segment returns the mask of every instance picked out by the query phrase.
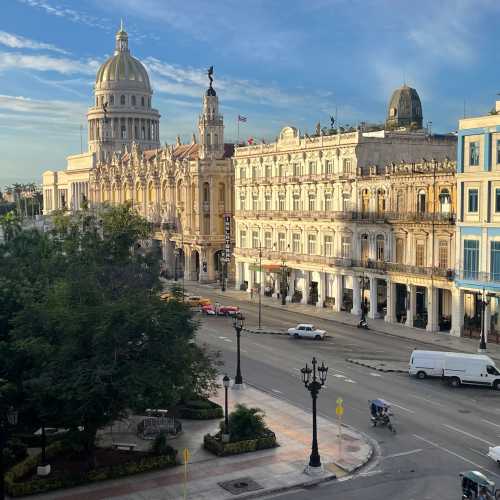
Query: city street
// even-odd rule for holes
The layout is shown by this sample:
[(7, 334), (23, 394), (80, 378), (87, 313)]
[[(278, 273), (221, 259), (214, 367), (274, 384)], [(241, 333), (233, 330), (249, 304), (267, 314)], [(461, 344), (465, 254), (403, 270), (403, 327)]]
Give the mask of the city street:
[[(480, 470), (499, 485), (500, 481), (500, 468), (485, 456), (489, 447), (500, 444), (500, 393), (487, 388), (462, 388), (453, 390), (438, 380), (417, 380), (402, 373), (383, 373), (346, 362), (346, 358), (366, 358), (407, 361), (413, 348), (429, 348), (418, 343), (319, 319), (314, 325), (328, 332), (329, 337), (323, 342), (272, 335), (243, 334), (241, 344), (243, 378), (249, 383), (305, 408), (310, 408), (310, 396), (301, 382), (299, 370), (315, 356), (329, 366), (328, 380), (319, 397), (318, 408), (323, 416), (335, 419), (336, 398), (343, 398), (345, 405), (344, 422), (365, 433), (378, 443), (378, 451), (374, 459), (354, 478), (317, 487), (314, 493), (317, 499), (328, 498), (356, 499), (368, 497), (372, 499), (456, 499), (460, 493), (458, 473), (472, 469)], [(225, 365), (221, 370), (234, 378), (236, 341), (231, 319), (203, 316), (198, 340), (222, 352)], [(383, 398), (392, 403), (397, 434), (393, 435), (386, 428), (372, 428), (369, 419), (368, 399)], [(303, 322), (310, 323), (312, 317), (290, 312), (284, 317), (282, 311), (269, 307), (262, 307), (263, 325), (282, 329)], [(257, 325), (257, 303), (239, 302), (248, 326)], [(281, 498), (304, 499), (311, 497), (309, 490), (285, 493)], [(229, 305), (217, 291), (204, 288), (202, 294)], [(187, 290), (200, 293), (200, 288), (187, 284)], [(321, 429), (319, 429), (319, 445), (321, 454)]]

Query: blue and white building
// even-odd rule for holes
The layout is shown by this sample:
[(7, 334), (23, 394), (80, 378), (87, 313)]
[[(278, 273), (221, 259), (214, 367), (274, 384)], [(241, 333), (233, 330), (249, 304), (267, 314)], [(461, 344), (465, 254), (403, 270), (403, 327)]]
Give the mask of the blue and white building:
[(455, 288), (453, 292), (453, 321), (452, 334), (459, 336), (468, 336), (479, 337), (481, 329), (481, 300), (486, 300), (487, 304), (483, 318), (485, 331), (491, 341), (499, 342), (500, 326), (499, 316), (500, 306), (500, 101), (496, 101), (495, 107), (488, 115), (471, 118), (465, 118), (459, 121), (457, 153), (457, 195), (456, 271)]

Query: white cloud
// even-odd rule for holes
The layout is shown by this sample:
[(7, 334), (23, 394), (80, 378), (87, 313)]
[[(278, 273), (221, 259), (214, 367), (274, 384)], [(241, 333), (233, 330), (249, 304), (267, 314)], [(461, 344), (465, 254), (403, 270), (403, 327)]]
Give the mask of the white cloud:
[(0, 30), (0, 44), (7, 46), (11, 48), (29, 49), (38, 50), (48, 50), (56, 52), (63, 54), (68, 54), (68, 52), (53, 45), (52, 44), (44, 43), (33, 40), (27, 38)]
[(11, 52), (0, 52), (0, 71), (5, 70), (27, 69), (37, 71), (52, 71), (63, 74), (90, 74), (95, 75), (100, 63), (92, 58), (85, 61), (74, 60), (67, 58), (58, 58), (46, 55), (30, 55)]

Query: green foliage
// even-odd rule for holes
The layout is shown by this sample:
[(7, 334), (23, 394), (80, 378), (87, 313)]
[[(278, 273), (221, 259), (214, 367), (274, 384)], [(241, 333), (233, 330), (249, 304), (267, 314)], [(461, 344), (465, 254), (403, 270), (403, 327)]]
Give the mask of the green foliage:
[(195, 400), (190, 400), (186, 401), (178, 407), (179, 418), (200, 420), (215, 419), (223, 418), (223, 410), (220, 405), (207, 399), (199, 399)]
[(0, 227), (2, 231), (4, 239), (8, 242), (13, 240), (21, 231), (21, 222), (19, 218), (14, 211), (11, 211), (1, 216), (0, 217)]
[(264, 420), (264, 412), (258, 408), (249, 408), (243, 404), (238, 404), (233, 412), (229, 413), (230, 442), (234, 442), (258, 438), (267, 431)]
[(128, 410), (172, 406), (185, 394), (202, 394), (215, 388), (215, 359), (193, 341), (197, 325), (193, 320), (189, 310), (177, 301), (162, 302), (159, 298), (158, 261), (143, 250), (142, 240), (149, 235), (150, 225), (127, 205), (110, 208), (97, 215), (87, 211), (74, 216), (58, 213), (51, 234), (43, 234), (36, 231), (22, 231), (0, 248), (0, 377), (15, 388), (15, 394), (8, 398), (8, 403), (32, 413), (47, 426), (71, 428), (84, 427), (77, 441), (88, 453), (90, 468), (98, 429), (125, 416)]
[(161, 432), (154, 440), (151, 445), (151, 452), (155, 455), (170, 455), (175, 454), (175, 450), (168, 444), (167, 438), (167, 434), (165, 432)]
[(3, 450), (4, 462), (7, 469), (11, 467), (27, 457), (27, 446), (23, 442), (18, 439), (13, 438), (8, 441), (7, 444)]
[(213, 453), (219, 456), (225, 456), (251, 452), (271, 448), (278, 446), (275, 435), (272, 431), (266, 430), (259, 438), (238, 441), (226, 443), (222, 442), (220, 433), (214, 436), (208, 434), (204, 436), (204, 448)]

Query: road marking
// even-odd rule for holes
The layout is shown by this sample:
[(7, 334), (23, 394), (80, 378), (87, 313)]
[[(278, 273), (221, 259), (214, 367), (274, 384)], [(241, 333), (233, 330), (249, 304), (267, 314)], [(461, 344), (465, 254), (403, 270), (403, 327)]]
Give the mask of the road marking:
[(356, 384), (357, 382), (351, 379), (347, 379), (347, 378), (343, 380), (346, 382)]
[(226, 342), (232, 343), (233, 341), (230, 339), (226, 338), (222, 339)]
[(383, 460), (393, 458), (410, 455), (413, 454), (418, 453), (424, 451), (421, 449), (415, 449), (409, 451), (397, 453), (383, 457), (382, 458)]
[(409, 396), (410, 396), (414, 398), (422, 400), (442, 407), (447, 406), (445, 405), (444, 405), (431, 399), (420, 396), (415, 395), (410, 393)]
[(479, 454), (480, 456), (484, 457), (487, 455), (484, 452), (473, 448), (468, 448), (475, 453)]
[(500, 425), (490, 421), (482, 418), (481, 420), (484, 422), (496, 427), (500, 428)]
[(333, 374), (333, 377), (340, 378), (341, 378), (345, 379), (346, 377), (345, 375), (339, 374)]
[(448, 453), (464, 461), (493, 475), (500, 477), (498, 474), (460, 455), (431, 441), (430, 441), (423, 437), (415, 434), (413, 434), (414, 437), (422, 441), (423, 441), (432, 446)]
[(218, 338), (224, 340), (228, 338), (228, 337), (223, 336), (219, 336)]
[(398, 404), (393, 401), (388, 401), (388, 403), (392, 406), (394, 406), (410, 413), (412, 414), (416, 413), (414, 411)]
[(276, 389), (271, 389), (272, 392), (278, 394), (283, 394), (283, 392)]
[(381, 374), (372, 372), (368, 375), (375, 377), (381, 377)]
[(447, 424), (442, 424), (446, 427), (454, 431), (483, 442), (489, 445), (493, 446), (493, 443), (462, 430), (458, 428), (451, 426)]

